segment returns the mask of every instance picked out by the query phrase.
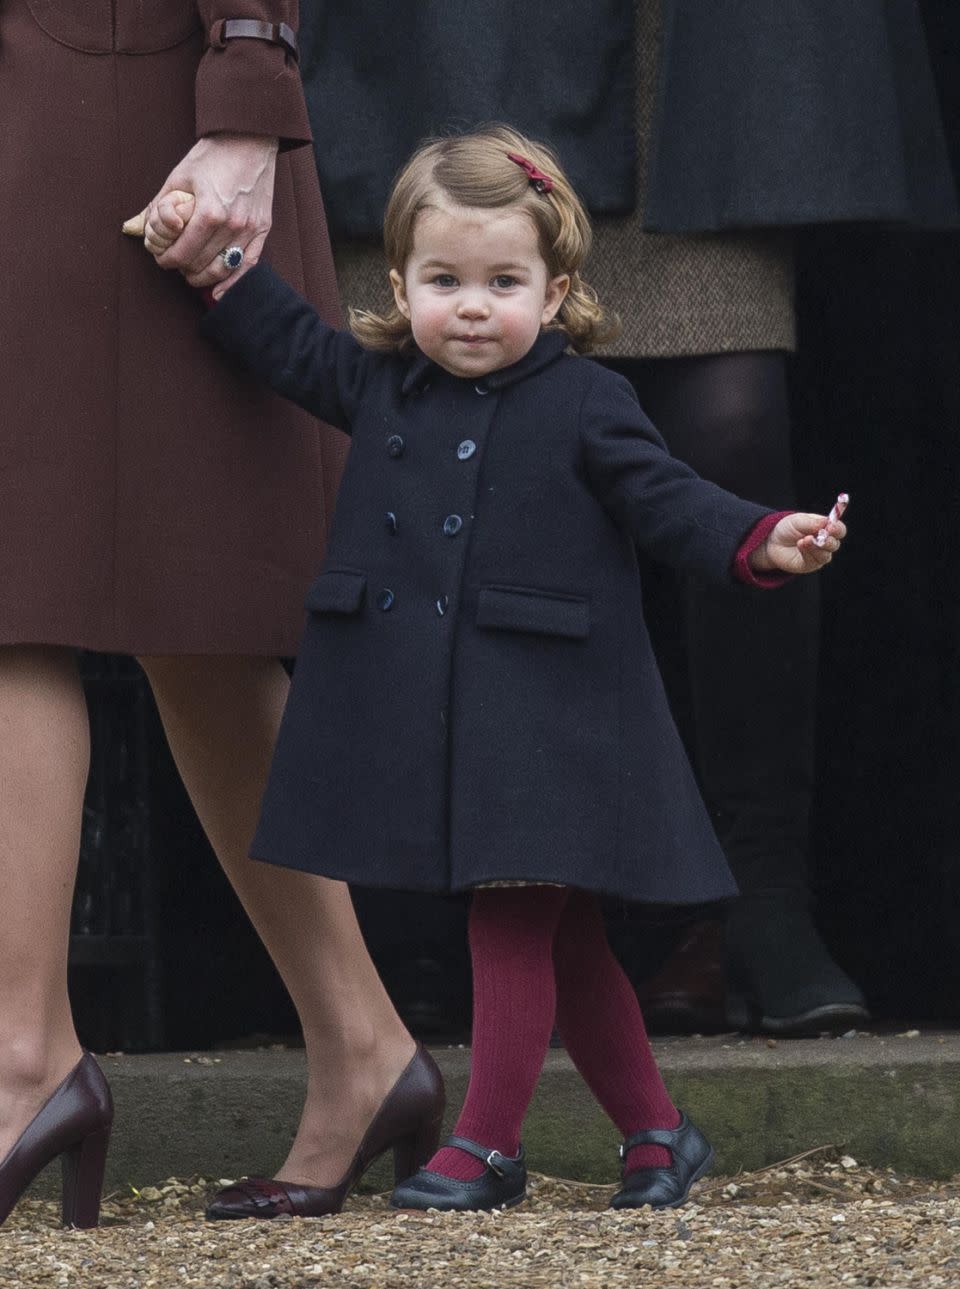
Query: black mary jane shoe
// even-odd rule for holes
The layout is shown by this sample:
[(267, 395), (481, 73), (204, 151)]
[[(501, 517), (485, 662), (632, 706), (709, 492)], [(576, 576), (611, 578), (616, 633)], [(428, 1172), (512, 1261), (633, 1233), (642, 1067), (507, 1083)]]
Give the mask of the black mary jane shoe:
[(466, 1152), (481, 1160), (486, 1165), (481, 1177), (467, 1181), (453, 1179), (434, 1171), (423, 1169), (394, 1189), (390, 1201), (393, 1207), (407, 1209), (453, 1211), (468, 1211), (502, 1209), (518, 1204), (525, 1198), (527, 1177), (523, 1147), (515, 1157), (511, 1158), (460, 1136), (450, 1136), (443, 1144)]
[(669, 1150), (673, 1161), (670, 1166), (639, 1168), (623, 1175), (621, 1188), (613, 1195), (610, 1206), (615, 1209), (635, 1208), (647, 1205), (657, 1209), (678, 1207), (686, 1201), (692, 1185), (706, 1173), (712, 1164), (715, 1152), (701, 1132), (682, 1113), (680, 1124), (674, 1129), (655, 1129), (640, 1131), (627, 1138), (620, 1147), (620, 1158), (625, 1160), (629, 1151), (637, 1146), (646, 1144), (662, 1146)]

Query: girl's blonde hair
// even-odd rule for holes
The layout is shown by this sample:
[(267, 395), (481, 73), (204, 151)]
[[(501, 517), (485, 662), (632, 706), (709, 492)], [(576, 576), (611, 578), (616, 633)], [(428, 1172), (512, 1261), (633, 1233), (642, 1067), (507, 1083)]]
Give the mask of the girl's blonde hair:
[[(603, 310), (594, 291), (579, 274), (592, 242), (588, 215), (551, 150), (505, 125), (494, 124), (466, 133), (426, 141), (414, 154), (397, 176), (385, 211), (384, 245), (388, 266), (402, 275), (412, 251), (416, 218), (420, 211), (437, 203), (438, 198), (460, 206), (495, 209), (514, 206), (530, 215), (538, 234), (540, 249), (550, 277), (568, 274), (571, 286), (550, 328), (566, 331), (573, 349), (583, 353), (616, 334), (619, 322)], [(376, 350), (402, 350), (411, 339), (411, 323), (393, 304), (383, 315), (360, 309), (350, 310), (350, 328), (362, 344)], [(553, 182), (548, 191), (541, 191), (522, 166), (509, 159), (509, 153), (518, 154)]]

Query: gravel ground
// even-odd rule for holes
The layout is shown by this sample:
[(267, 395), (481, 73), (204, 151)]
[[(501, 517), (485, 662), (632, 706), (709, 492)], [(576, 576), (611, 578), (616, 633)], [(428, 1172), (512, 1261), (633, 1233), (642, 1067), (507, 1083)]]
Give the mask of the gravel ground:
[(680, 1286), (691, 1289), (779, 1286), (887, 1286), (960, 1287), (960, 1181), (934, 1183), (861, 1168), (849, 1157), (826, 1147), (755, 1173), (706, 1180), (694, 1190), (694, 1200), (680, 1211), (613, 1213), (605, 1208), (613, 1189), (533, 1175), (528, 1202), (501, 1214), (415, 1214), (390, 1211), (384, 1195), (354, 1197), (343, 1215), (327, 1219), (206, 1224), (201, 1216), (204, 1198), (218, 1183), (204, 1180), (176, 1181), (107, 1200), (99, 1231), (62, 1231), (54, 1204), (25, 1200), (0, 1232), (0, 1284), (5, 1289), (166, 1289), (174, 1286), (209, 1289), (309, 1289), (330, 1285), (392, 1289), (397, 1286), (471, 1286), (475, 1289), (501, 1289), (505, 1286)]

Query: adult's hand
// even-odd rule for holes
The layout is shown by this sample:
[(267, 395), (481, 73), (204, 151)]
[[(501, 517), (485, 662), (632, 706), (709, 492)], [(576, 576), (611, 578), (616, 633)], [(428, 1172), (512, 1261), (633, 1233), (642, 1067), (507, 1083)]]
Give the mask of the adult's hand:
[[(271, 226), (277, 139), (258, 136), (222, 133), (201, 138), (171, 173), (147, 209), (145, 239), (147, 249), (157, 251), (157, 263), (165, 269), (178, 269), (193, 287), (229, 286), (258, 261)], [(232, 245), (244, 250), (243, 264), (232, 272), (222, 263), (221, 252)], [(195, 205), (186, 224), (176, 210), (184, 192), (194, 193)], [(179, 225), (183, 230), (171, 245), (169, 232)]]

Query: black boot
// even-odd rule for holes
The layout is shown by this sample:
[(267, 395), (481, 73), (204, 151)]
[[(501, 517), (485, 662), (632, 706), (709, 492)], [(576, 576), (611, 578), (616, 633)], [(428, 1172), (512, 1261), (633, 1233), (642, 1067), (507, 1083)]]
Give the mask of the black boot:
[(749, 1030), (783, 1035), (843, 1031), (870, 1020), (862, 992), (830, 955), (814, 925), (807, 858), (813, 773), (813, 731), (818, 623), (816, 585), (804, 578), (775, 592), (743, 598), (696, 587), (690, 594), (688, 635), (693, 692), (696, 760), (703, 790), (741, 895), (730, 911), (726, 927), (726, 964), (729, 1024)]
[(871, 1019), (861, 990), (834, 960), (818, 933), (801, 889), (758, 887), (749, 890), (732, 910), (726, 926), (727, 1020), (731, 1026), (745, 1031), (794, 1036), (826, 1032), (839, 1033), (864, 1026)]

